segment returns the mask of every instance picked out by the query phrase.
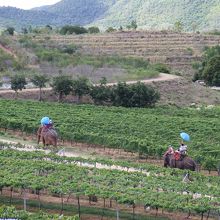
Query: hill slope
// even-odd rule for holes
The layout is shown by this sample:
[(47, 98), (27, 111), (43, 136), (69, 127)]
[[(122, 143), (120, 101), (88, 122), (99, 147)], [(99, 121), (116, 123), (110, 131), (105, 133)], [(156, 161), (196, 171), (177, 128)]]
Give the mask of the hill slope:
[(109, 10), (109, 8), (113, 6), (116, 1), (117, 0), (68, 0), (64, 0), (62, 1), (50, 6), (45, 6), (33, 9), (34, 10), (42, 11), (40, 10), (46, 11), (50, 13), (57, 14), (58, 16), (62, 15), (66, 18), (70, 19), (71, 23), (76, 24), (85, 25), (97, 20), (104, 18), (105, 13)]
[(65, 24), (96, 25), (104, 29), (110, 26), (118, 28), (122, 25), (124, 27), (129, 24), (132, 20), (136, 20), (139, 28), (158, 29), (162, 29), (173, 28), (176, 21), (181, 21), (185, 30), (211, 30), (220, 28), (220, 0), (138, 0), (77, 0), (63, 0), (53, 5), (41, 7), (30, 10), (25, 10), (9, 7), (0, 7), (0, 20), (4, 25), (4, 19), (10, 23), (16, 23), (17, 26), (28, 25), (47, 25), (47, 24), (60, 26)]
[(132, 21), (132, 20), (136, 20), (139, 27), (143, 28), (152, 29), (162, 29), (173, 28), (175, 21), (182, 21), (185, 30), (192, 30), (194, 25), (194, 29), (203, 30), (214, 29), (220, 27), (219, 21), (220, 17), (220, 0), (212, 0), (208, 1), (202, 0), (140, 0), (133, 0), (127, 1), (123, 0), (119, 0), (114, 6), (109, 9), (104, 18), (95, 22), (96, 25), (104, 27), (109, 26), (119, 27), (119, 25), (126, 25)]

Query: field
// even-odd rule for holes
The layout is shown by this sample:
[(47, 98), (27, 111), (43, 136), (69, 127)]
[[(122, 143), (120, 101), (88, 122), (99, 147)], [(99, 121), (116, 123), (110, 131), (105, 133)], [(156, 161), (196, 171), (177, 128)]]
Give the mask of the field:
[[(220, 36), (163, 31), (159, 32), (130, 31), (112, 33), (63, 36), (55, 34), (46, 35), (36, 34), (20, 35), (7, 38), (0, 38), (1, 59), (10, 59), (1, 75), (7, 78), (13, 73), (7, 65), (14, 64), (14, 73), (24, 73), (27, 78), (38, 72), (51, 77), (64, 73), (74, 76), (87, 76), (95, 84), (105, 75), (110, 82), (156, 78), (163, 71), (175, 75), (171, 80), (150, 82), (152, 86), (161, 92), (161, 101), (153, 108), (129, 108), (78, 104), (56, 103), (56, 96), (50, 88), (46, 88), (43, 96), (44, 102), (21, 100), (11, 100), (14, 96), (11, 91), (0, 91), (0, 142), (0, 163), (1, 167), (0, 180), (0, 204), (4, 204), (8, 207), (0, 209), (0, 219), (5, 213), (12, 212), (21, 215), (31, 216), (40, 209), (47, 213), (70, 216), (74, 219), (88, 220), (109, 219), (160, 219), (218, 219), (220, 215), (220, 180), (218, 175), (220, 171), (220, 120), (220, 93), (192, 82), (193, 72), (191, 64), (202, 59), (202, 53), (205, 46), (214, 46), (220, 43)], [(177, 149), (180, 143), (180, 132), (190, 133), (191, 140), (188, 144), (188, 155), (193, 158), (202, 170), (201, 172), (190, 172), (162, 167), (163, 154), (171, 143)], [(51, 147), (44, 149), (36, 144), (36, 132), (43, 116), (50, 116), (59, 135), (58, 153)], [(37, 99), (37, 89), (19, 92), (19, 99)], [(24, 213), (10, 209), (9, 205), (14, 205), (18, 210), (23, 208), (29, 211)], [(70, 95), (65, 101), (74, 102), (74, 96)], [(46, 219), (57, 219), (60, 217), (49, 217), (42, 213)], [(84, 101), (88, 103), (88, 98), (84, 97)], [(215, 106), (206, 106), (209, 104), (218, 104)], [(66, 156), (62, 156), (62, 151), (66, 152)]]

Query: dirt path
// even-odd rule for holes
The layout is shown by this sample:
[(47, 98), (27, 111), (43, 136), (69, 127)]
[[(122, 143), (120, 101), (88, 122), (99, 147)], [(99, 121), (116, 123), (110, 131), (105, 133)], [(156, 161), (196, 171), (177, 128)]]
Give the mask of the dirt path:
[[(140, 80), (140, 82), (147, 84), (149, 83), (161, 81), (170, 81), (175, 80), (180, 78), (179, 76), (168, 74), (162, 73), (161, 72), (157, 78), (153, 78), (144, 80)], [(33, 88), (29, 89), (25, 89), (19, 92), (20, 93), (26, 93), (35, 92), (39, 92), (39, 88)], [(14, 90), (8, 89), (3, 89), (5, 90), (0, 90), (0, 94), (9, 93), (14, 93)], [(42, 91), (50, 91), (53, 89), (50, 87), (48, 88), (42, 88)], [(125, 83), (130, 84), (134, 84), (138, 82), (139, 81), (128, 81)], [(118, 84), (116, 83), (107, 83), (107, 86), (112, 86)], [(96, 84), (94, 85), (99, 85), (97, 84)]]

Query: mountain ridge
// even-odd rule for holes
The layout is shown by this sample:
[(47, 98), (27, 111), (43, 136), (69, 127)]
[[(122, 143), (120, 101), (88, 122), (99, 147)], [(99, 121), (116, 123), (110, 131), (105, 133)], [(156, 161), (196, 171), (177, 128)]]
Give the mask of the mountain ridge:
[(89, 26), (93, 25), (98, 26), (103, 30), (109, 27), (119, 28), (121, 26), (126, 27), (133, 20), (137, 21), (138, 28), (158, 30), (167, 29), (173, 29), (175, 25), (175, 22), (181, 22), (184, 31), (190, 31), (194, 30), (205, 31), (220, 29), (220, 0), (138, 0), (79, 0), (63, 0), (53, 5), (49, 5), (31, 9), (32, 10), (24, 10), (11, 7), (0, 7), (0, 26), (4, 26), (4, 20), (7, 20), (6, 24), (10, 23), (20, 27), (29, 25), (38, 26), (48, 25), (61, 26), (68, 24), (75, 25), (84, 25)]

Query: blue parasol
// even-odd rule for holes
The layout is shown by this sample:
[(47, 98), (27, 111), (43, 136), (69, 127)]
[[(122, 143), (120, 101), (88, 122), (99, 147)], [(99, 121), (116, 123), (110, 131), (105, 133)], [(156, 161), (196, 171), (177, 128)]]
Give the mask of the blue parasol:
[(181, 133), (180, 134), (181, 137), (184, 141), (189, 142), (190, 141), (190, 137), (187, 133), (183, 132)]
[(41, 124), (43, 125), (47, 125), (51, 122), (50, 121), (49, 117), (43, 117), (41, 120)]

